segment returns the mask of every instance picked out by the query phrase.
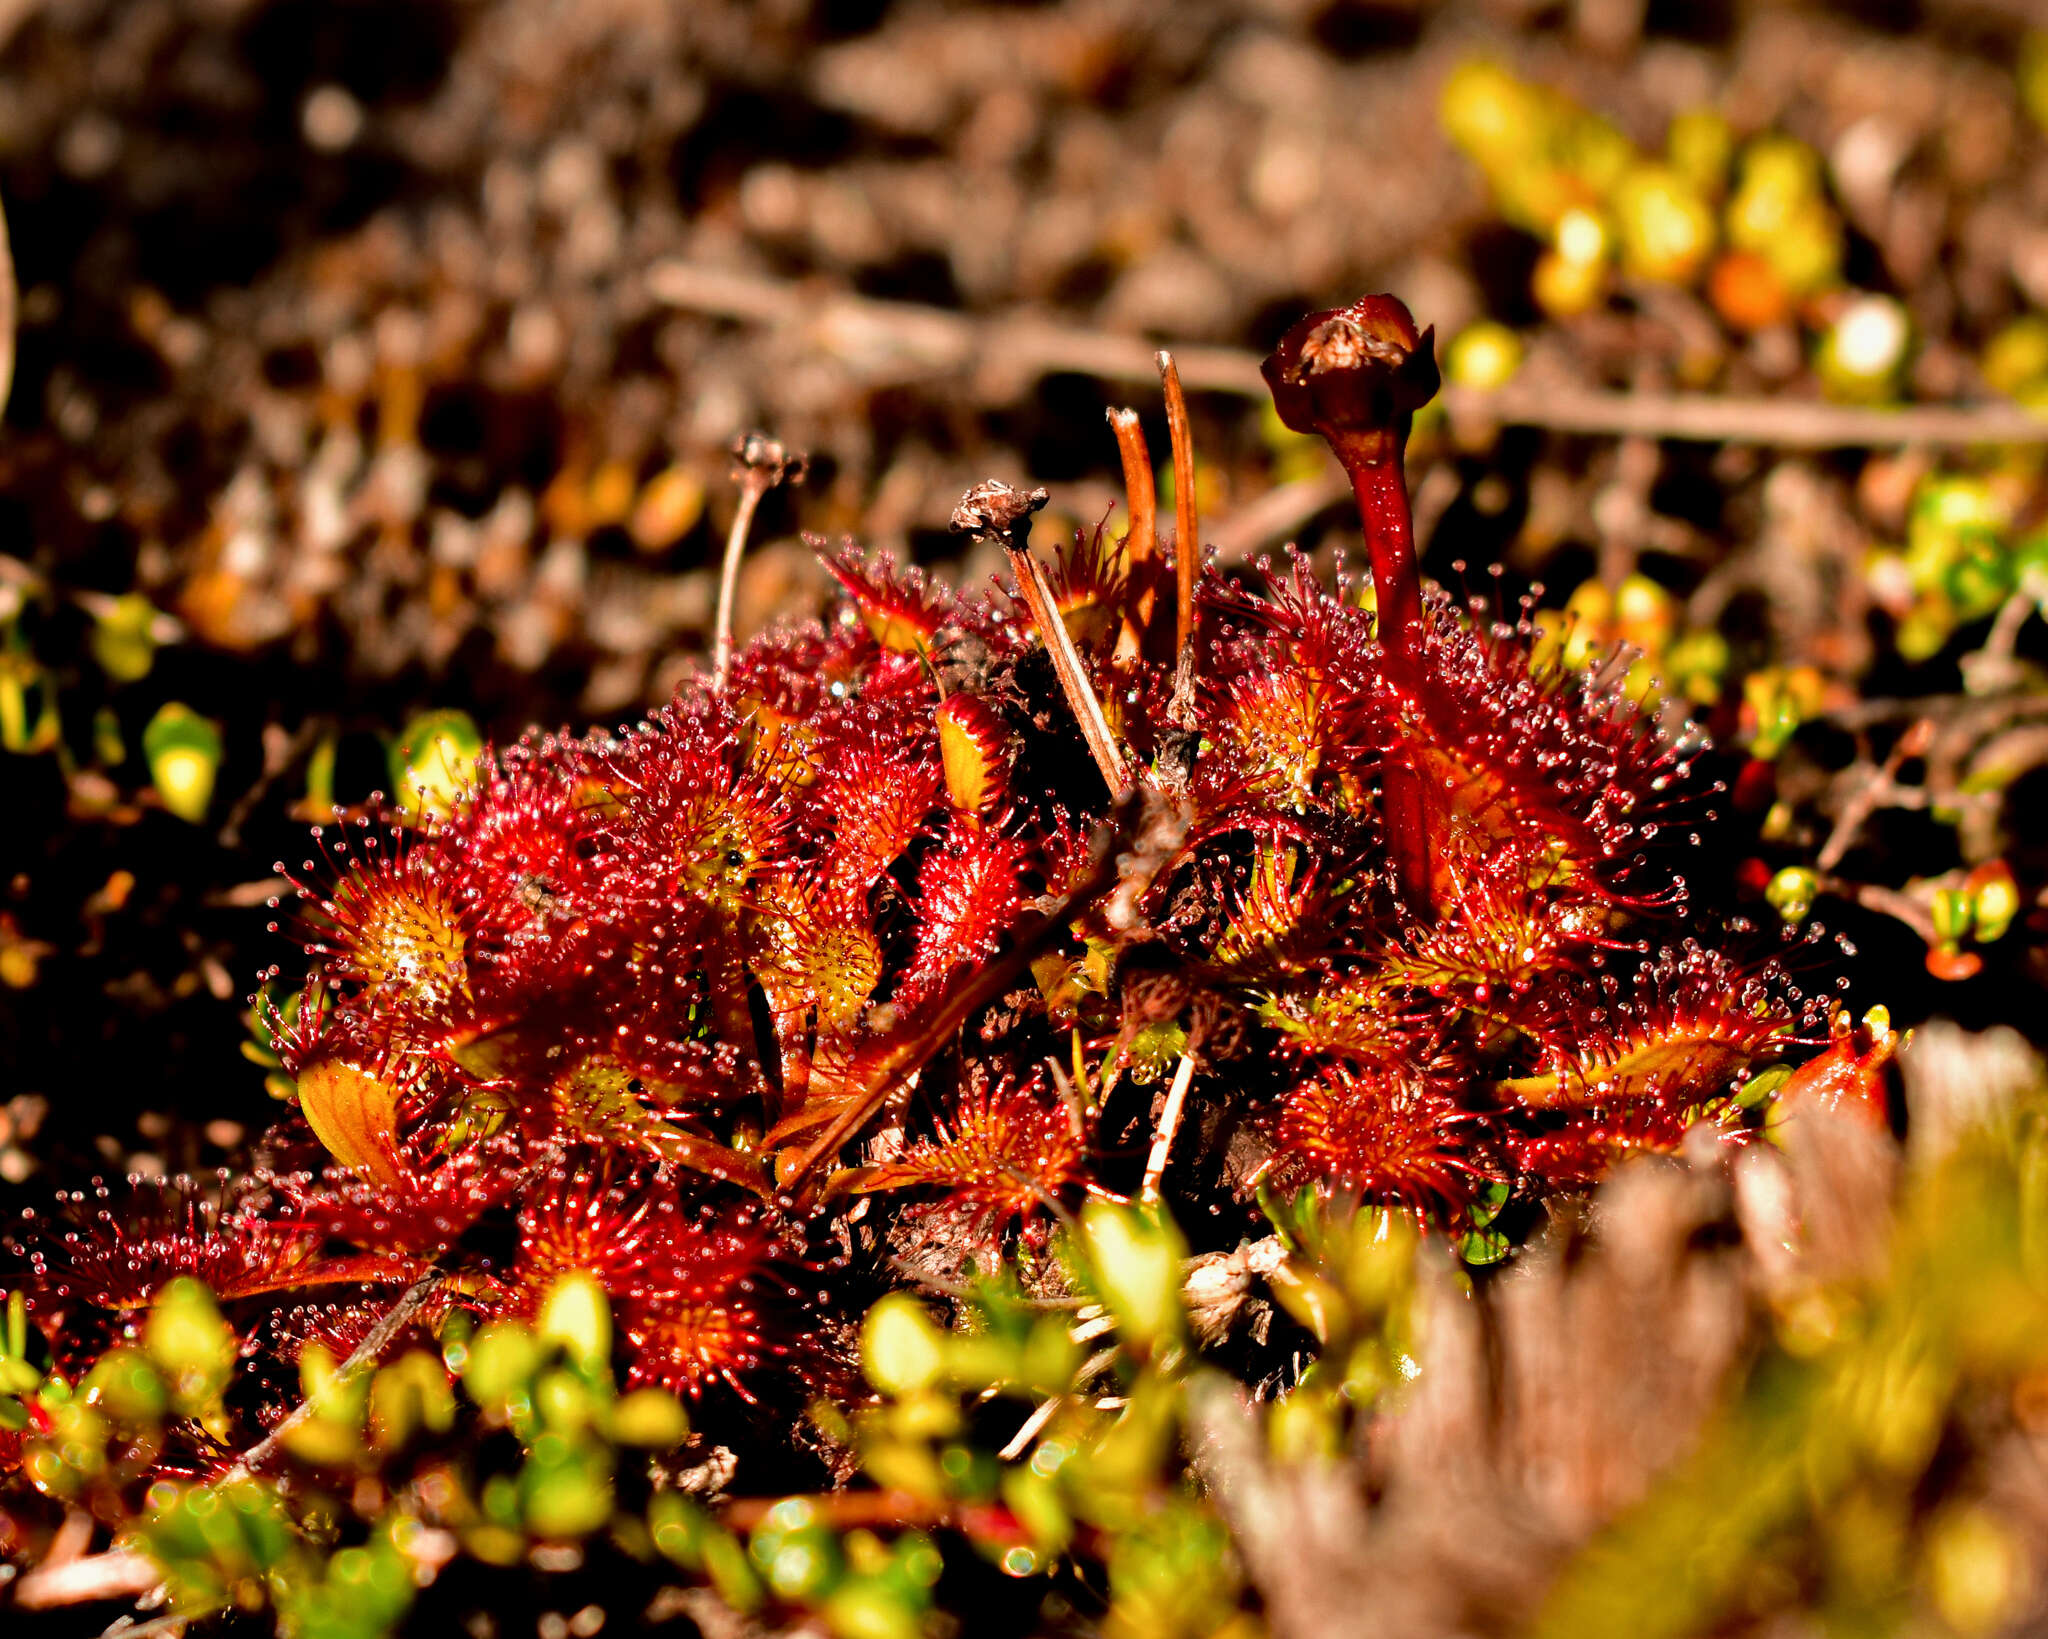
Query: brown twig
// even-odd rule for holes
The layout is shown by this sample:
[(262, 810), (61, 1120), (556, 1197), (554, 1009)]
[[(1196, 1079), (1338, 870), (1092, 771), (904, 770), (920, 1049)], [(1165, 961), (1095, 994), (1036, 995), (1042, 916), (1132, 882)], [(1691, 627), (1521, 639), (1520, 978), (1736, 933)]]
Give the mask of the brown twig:
[(236, 800), (217, 837), (220, 847), (232, 849), (240, 845), (242, 828), (276, 783), (312, 749), (322, 733), (332, 726), (330, 719), (316, 715), (308, 718), (288, 736), (275, 740), (266, 729), (263, 765), (259, 776)]
[(1818, 884), (1821, 890), (1852, 901), (1902, 922), (1931, 947), (1940, 943), (1930, 910), (1905, 892), (1877, 884), (1847, 882), (1822, 875)]
[[(1115, 866), (1118, 841), (1127, 834), (1131, 804), (1120, 802), (1108, 821), (1097, 827), (1091, 838), (1087, 867), (1064, 894), (1043, 902), (1009, 929), (1009, 948), (938, 999), (918, 1030), (904, 1033), (871, 1062), (862, 1066), (862, 1081), (842, 1100), (816, 1137), (797, 1154), (781, 1176), (782, 1187), (793, 1199), (819, 1164), (869, 1122), (908, 1073), (924, 1062), (975, 1011), (1005, 993), (1045, 942), (1063, 932), (1069, 923), (1107, 893), (1117, 877)], [(765, 1135), (764, 1145), (810, 1130), (815, 1123), (786, 1121)]]
[[(882, 381), (953, 375), (969, 376), (985, 401), (1007, 401), (1042, 375), (1069, 372), (1132, 382), (1156, 381), (1153, 347), (1142, 339), (1058, 325), (1026, 312), (982, 321), (932, 307), (858, 297), (813, 284), (778, 280), (671, 259), (655, 263), (646, 274), (646, 289), (655, 300), (675, 308), (741, 321), (799, 330), (806, 345), (847, 364), (864, 379)], [(1256, 359), (1239, 349), (1186, 346), (1176, 350), (1184, 380), (1196, 389), (1263, 397)]]
[(1934, 735), (1934, 723), (1923, 716), (1898, 738), (1883, 764), (1871, 772), (1844, 803), (1832, 831), (1816, 857), (1815, 868), (1822, 873), (1832, 872), (1853, 844), (1865, 823), (1877, 809), (1891, 803), (1899, 793), (1896, 783), (1897, 772), (1908, 759), (1924, 755)]
[[(335, 1382), (344, 1382), (375, 1363), (376, 1359), (432, 1296), (443, 1278), (439, 1272), (431, 1272), (413, 1283), (375, 1324), (335, 1372)], [(247, 1449), (213, 1484), (223, 1487), (249, 1475), (271, 1455), (290, 1432), (314, 1414), (315, 1400), (304, 1400), (274, 1426), (261, 1440)]]
[(1348, 500), (1352, 492), (1347, 477), (1333, 463), (1328, 471), (1277, 485), (1210, 525), (1210, 547), (1217, 562), (1225, 566), (1241, 562), (1267, 546), (1291, 538), (1319, 514)]
[(1788, 449), (1874, 448), (1923, 445), (2034, 444), (2048, 442), (2048, 419), (2006, 402), (1977, 405), (1921, 405), (1888, 410), (1788, 399), (1682, 394), (1644, 394), (1575, 387), (1534, 387), (1513, 383), (1497, 389), (1447, 387), (1443, 397), (1450, 413), (1486, 415), (1503, 424), (1529, 426), (1564, 432), (1704, 443), (1765, 445)]
[(171, 1612), (137, 1624), (129, 1617), (120, 1618), (101, 1633), (100, 1639), (155, 1639), (156, 1635), (182, 1633), (195, 1618), (189, 1613)]
[(1112, 796), (1120, 796), (1130, 783), (1123, 760), (1064, 622), (1055, 605), (1042, 566), (1024, 548), (1010, 551), (1011, 565), (1026, 605), (1043, 637), (1065, 695)]
[[(1045, 373), (1072, 372), (1109, 380), (1144, 381), (1155, 376), (1154, 350), (1140, 338), (1060, 326), (1024, 313), (980, 321), (934, 308), (849, 296), (805, 284), (704, 267), (678, 259), (659, 262), (646, 274), (647, 291), (666, 306), (747, 322), (802, 329), (809, 344), (846, 362), (868, 380), (967, 374), (987, 397), (1002, 398)], [(1455, 417), (1585, 434), (1806, 449), (2048, 444), (2048, 419), (2009, 403), (1872, 408), (1796, 400), (1675, 393), (1649, 394), (1513, 382), (1496, 389), (1449, 387), (1442, 397)], [(1173, 350), (1183, 382), (1192, 389), (1263, 398), (1265, 390), (1254, 354), (1231, 348), (1184, 347)]]
[(733, 479), (739, 486), (739, 500), (726, 541), (715, 618), (714, 688), (722, 694), (727, 686), (732, 657), (734, 609), (739, 572), (752, 521), (761, 499), (781, 482), (801, 483), (807, 461), (803, 455), (792, 456), (782, 443), (757, 432), (745, 435), (733, 444)]
[(128, 1550), (116, 1549), (55, 1564), (45, 1564), (23, 1576), (15, 1588), (13, 1602), (23, 1609), (41, 1610), (121, 1598), (132, 1600), (142, 1596), (161, 1583), (161, 1571), (147, 1556)]
[(1193, 636), (1193, 597), (1200, 557), (1194, 454), (1186, 402), (1178, 369), (1170, 352), (1162, 350), (1156, 356), (1165, 402), (1172, 455), (1175, 488), (1177, 600), (1176, 609), (1176, 656), (1186, 654)]
[(1191, 1049), (1182, 1054), (1168, 1092), (1147, 1161), (1139, 1194), (1139, 1200), (1150, 1203), (1159, 1200), (1161, 1183), (1195, 1070), (1195, 1055)]

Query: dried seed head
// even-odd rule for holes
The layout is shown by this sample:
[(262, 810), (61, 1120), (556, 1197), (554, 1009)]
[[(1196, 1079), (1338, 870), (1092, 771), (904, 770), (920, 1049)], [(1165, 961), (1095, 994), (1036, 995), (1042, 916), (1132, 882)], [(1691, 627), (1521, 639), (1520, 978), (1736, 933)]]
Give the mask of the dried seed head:
[(950, 526), (953, 531), (996, 540), (1008, 550), (1023, 550), (1027, 543), (1031, 516), (1048, 504), (1049, 494), (1042, 486), (1024, 493), (998, 480), (988, 480), (968, 490), (952, 515)]
[(731, 447), (734, 464), (732, 480), (744, 487), (756, 488), (763, 493), (782, 483), (801, 484), (808, 472), (808, 456), (800, 452), (792, 452), (781, 442), (755, 430), (736, 438)]

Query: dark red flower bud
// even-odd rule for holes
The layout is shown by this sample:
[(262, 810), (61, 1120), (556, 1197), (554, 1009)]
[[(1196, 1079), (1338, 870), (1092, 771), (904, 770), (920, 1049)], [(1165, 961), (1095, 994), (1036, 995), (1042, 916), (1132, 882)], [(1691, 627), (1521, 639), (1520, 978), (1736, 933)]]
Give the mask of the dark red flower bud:
[(1281, 419), (1291, 430), (1325, 437), (1348, 467), (1356, 460), (1385, 461), (1396, 455), (1413, 413), (1433, 397), (1441, 385), (1431, 329), (1419, 334), (1408, 308), (1392, 295), (1368, 295), (1345, 307), (1310, 314), (1291, 327), (1261, 367)]

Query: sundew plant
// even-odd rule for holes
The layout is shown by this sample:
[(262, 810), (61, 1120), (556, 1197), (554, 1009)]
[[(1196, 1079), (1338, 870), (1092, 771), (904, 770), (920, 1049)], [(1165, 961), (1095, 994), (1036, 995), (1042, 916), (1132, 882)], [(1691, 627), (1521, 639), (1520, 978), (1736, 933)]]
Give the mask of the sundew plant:
[[(1695, 904), (1683, 870), (1715, 807), (1700, 736), (1612, 656), (1578, 666), (1521, 604), (1438, 590), (1419, 574), (1401, 461), (1411, 419), (1439, 384), (1432, 340), (1390, 296), (1304, 317), (1264, 366), (1282, 421), (1326, 440), (1354, 483), (1370, 574), (1321, 580), (1304, 560), (1228, 577), (1202, 562), (1185, 407), (1165, 362), (1176, 516), (1162, 520), (1138, 418), (1112, 412), (1130, 497), (1125, 520), (1040, 548), (1028, 532), (1045, 493), (979, 485), (954, 523), (1007, 553), (1009, 585), (956, 592), (920, 572), (818, 544), (845, 597), (829, 622), (786, 625), (728, 652), (657, 713), (617, 733), (536, 736), (486, 754), (446, 801), (342, 820), (315, 835), (277, 922), (305, 963), (266, 989), (265, 1030), (297, 1105), (247, 1167), (212, 1179), (99, 1183), (16, 1227), (0, 1480), (22, 1554), (69, 1511), (141, 1545), (188, 1612), (269, 1603), (293, 1631), (381, 1632), (456, 1552), (490, 1565), (608, 1530), (621, 1553), (663, 1554), (740, 1608), (818, 1605), (842, 1633), (914, 1631), (942, 1559), (925, 1531), (964, 1533), (1012, 1576), (1115, 1557), (1145, 1510), (1059, 1530), (989, 1465), (1028, 1453), (1037, 1428), (961, 1422), (879, 1438), (863, 1420), (946, 1381), (1039, 1385), (1041, 1406), (1071, 1401), (1091, 1302), (1140, 1364), (1193, 1350), (1131, 1271), (1307, 1222), (1438, 1242), (1472, 1271), (1506, 1257), (1542, 1202), (1590, 1187), (1625, 1153), (1753, 1142), (1799, 1097), (1883, 1120), (1890, 1031), (1841, 1016), (1823, 943), (1788, 964), (1762, 932)], [(1202, 1344), (1263, 1399), (1288, 1395), (1327, 1329), (1288, 1318)], [(780, 477), (781, 451), (757, 438), (744, 456), (748, 495)], [(777, 1556), (821, 1520), (814, 1558), (839, 1569), (807, 1580)], [(996, 1351), (974, 1372), (931, 1364), (969, 1335)], [(913, 1474), (901, 1451), (934, 1438), (966, 1454)], [(323, 1629), (336, 1578), (367, 1593)], [(1096, 1410), (1126, 1433), (1139, 1399)]]

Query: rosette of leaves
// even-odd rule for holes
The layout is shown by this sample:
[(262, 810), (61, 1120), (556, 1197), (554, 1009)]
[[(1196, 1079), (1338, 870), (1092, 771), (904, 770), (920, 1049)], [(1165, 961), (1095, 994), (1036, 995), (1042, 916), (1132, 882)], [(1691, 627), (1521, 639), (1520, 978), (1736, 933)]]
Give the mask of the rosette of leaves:
[[(768, 1478), (834, 1468), (832, 1435), (790, 1452), (795, 1407), (861, 1402), (853, 1312), (889, 1287), (955, 1283), (1004, 1262), (1031, 1302), (1074, 1298), (1047, 1232), (1091, 1202), (1161, 1198), (1221, 1247), (1257, 1223), (1260, 1197), (1383, 1207), (1481, 1262), (1501, 1257), (1534, 1204), (1597, 1179), (1618, 1154), (1676, 1148), (1694, 1128), (1733, 1146), (1758, 1136), (1780, 1067), (1833, 1040), (1805, 1081), (1817, 1098), (1864, 1108), (1892, 1041), (1835, 1029), (1743, 928), (1692, 911), (1678, 863), (1708, 811), (1697, 735), (1621, 684), (1628, 667), (1563, 667), (1529, 615), (1427, 589), (1416, 566), (1401, 460), (1411, 417), (1438, 384), (1431, 340), (1392, 297), (1371, 297), (1298, 323), (1265, 366), (1282, 420), (1326, 439), (1354, 481), (1372, 577), (1322, 584), (1304, 563), (1234, 581), (1201, 564), (1190, 480), (1167, 535), (1133, 417), (1118, 422), (1132, 498), (1128, 529), (1084, 531), (1043, 559), (1027, 540), (1038, 497), (982, 485), (958, 521), (1004, 545), (1015, 584), (979, 594), (820, 544), (847, 597), (835, 620), (779, 627), (621, 733), (535, 737), (480, 758), (470, 780), (412, 823), (352, 822), (305, 860), (293, 930), (312, 961), (298, 1005), (272, 1032), (299, 1105), (255, 1169), (204, 1190), (132, 1188), (73, 1203), (18, 1236), (31, 1315), (74, 1379), (127, 1340), (169, 1281), (198, 1275), (219, 1295), (243, 1365), (220, 1427), (183, 1431), (178, 1461), (219, 1463), (300, 1396), (307, 1359), (422, 1344), (458, 1312), (477, 1322), (531, 1321), (567, 1279), (603, 1294), (622, 1383), (701, 1401), (704, 1429)], [(1193, 472), (1176, 379), (1168, 379), (1177, 466)]]

